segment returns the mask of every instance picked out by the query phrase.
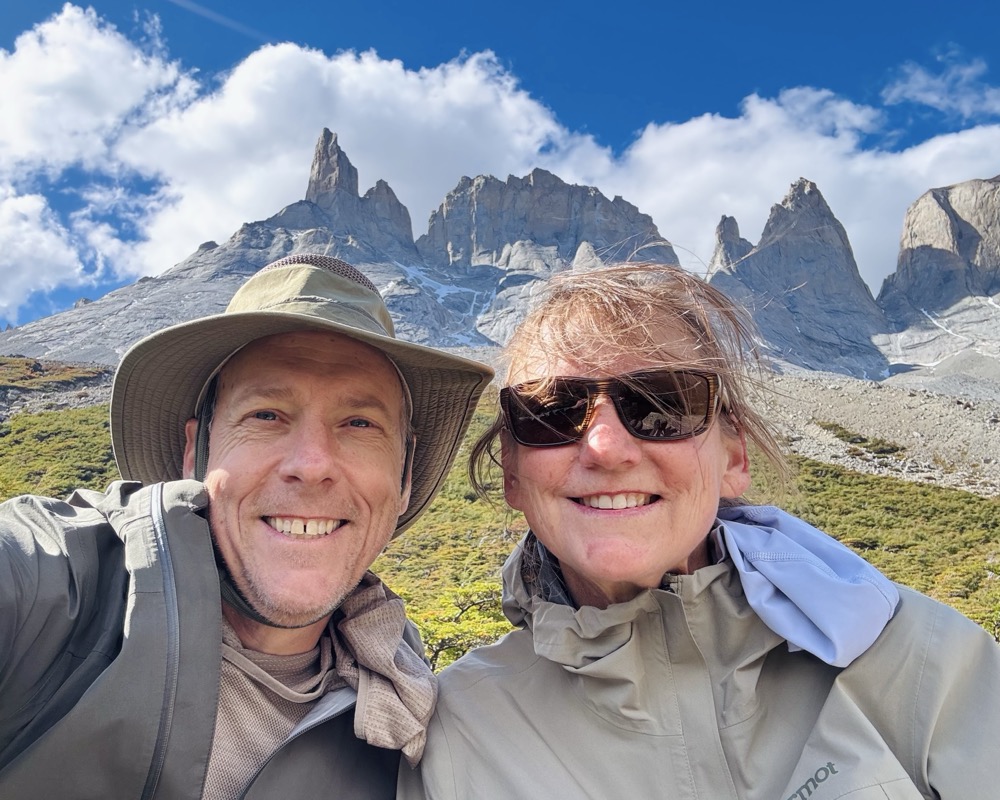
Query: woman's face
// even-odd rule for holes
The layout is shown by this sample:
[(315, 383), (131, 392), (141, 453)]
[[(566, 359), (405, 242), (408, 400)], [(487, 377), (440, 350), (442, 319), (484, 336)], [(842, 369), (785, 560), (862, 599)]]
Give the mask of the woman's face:
[[(523, 512), (536, 537), (559, 559), (568, 588), (578, 604), (601, 606), (630, 599), (646, 588), (658, 586), (667, 572), (688, 573), (707, 563), (707, 535), (716, 516), (720, 497), (738, 497), (748, 488), (750, 480), (744, 439), (716, 420), (706, 432), (687, 440), (660, 442), (641, 440), (631, 435), (621, 422), (611, 399), (601, 395), (596, 401), (593, 420), (580, 441), (556, 447), (530, 447), (518, 444), (504, 434), (502, 445), (505, 496), (510, 506)], [(609, 372), (595, 372), (572, 362), (545, 360), (544, 367), (528, 365), (517, 373), (515, 382), (553, 376), (608, 377)], [(649, 364), (624, 358), (616, 362), (615, 375), (648, 368)]]

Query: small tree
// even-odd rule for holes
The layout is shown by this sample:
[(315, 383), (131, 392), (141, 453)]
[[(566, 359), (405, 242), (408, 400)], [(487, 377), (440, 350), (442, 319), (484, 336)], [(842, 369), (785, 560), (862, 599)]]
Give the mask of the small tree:
[(498, 584), (484, 581), (478, 581), (465, 585), (447, 589), (420, 608), (411, 608), (412, 619), (419, 627), (432, 668), (437, 671), (443, 668), (474, 648), (493, 643), (512, 628), (501, 611), (501, 589)]

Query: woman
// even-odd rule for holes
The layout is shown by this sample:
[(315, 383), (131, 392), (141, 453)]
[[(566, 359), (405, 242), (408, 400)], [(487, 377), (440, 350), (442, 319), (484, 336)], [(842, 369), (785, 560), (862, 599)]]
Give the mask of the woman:
[(989, 763), (1000, 753), (1000, 650), (981, 628), (941, 604), (892, 583), (852, 552), (810, 526), (774, 508), (740, 504), (750, 483), (746, 439), (776, 465), (780, 456), (773, 431), (749, 403), (752, 337), (743, 313), (712, 287), (679, 269), (647, 264), (560, 275), (508, 344), (509, 367), (498, 419), (474, 449), (472, 470), (482, 491), (490, 458), (499, 450), (506, 501), (524, 514), (531, 530), (504, 566), (505, 613), (518, 628), (498, 643), (472, 652), (445, 671), (423, 762), (417, 771), (401, 769), (402, 798), (677, 798), (799, 800), (997, 797)]

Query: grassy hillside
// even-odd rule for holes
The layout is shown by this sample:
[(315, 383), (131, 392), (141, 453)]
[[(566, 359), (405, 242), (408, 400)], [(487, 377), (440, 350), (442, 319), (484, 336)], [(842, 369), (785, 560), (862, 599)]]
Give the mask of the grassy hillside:
[(16, 357), (0, 357), (0, 390), (11, 388), (28, 389), (56, 388), (70, 383), (80, 378), (92, 378), (108, 369), (104, 367), (93, 367), (41, 361), (32, 358)]
[(107, 407), (93, 406), (87, 408), (29, 414), (16, 414), (0, 424), (0, 500), (26, 493), (62, 497), (78, 487), (102, 488), (119, 476), (111, 453)]
[[(845, 542), (896, 580), (951, 604), (1000, 639), (1000, 501), (953, 490), (848, 472), (837, 467), (804, 459), (795, 459), (793, 484), (777, 499), (778, 504)], [(476, 499), (464, 475), (464, 451), (430, 511), (380, 557), (375, 568), (406, 601), (411, 615), (420, 626), (435, 666), (441, 668), (471, 647), (494, 640), (509, 628), (500, 611), (499, 568), (525, 529), (520, 516)], [(78, 486), (102, 488), (116, 476), (108, 440), (105, 407), (16, 415), (0, 425), (0, 500), (24, 492), (63, 495)], [(472, 433), (486, 426), (486, 413), (479, 412)], [(752, 497), (759, 502), (776, 501), (765, 492)], [(767, 475), (755, 475), (757, 485), (773, 483)]]

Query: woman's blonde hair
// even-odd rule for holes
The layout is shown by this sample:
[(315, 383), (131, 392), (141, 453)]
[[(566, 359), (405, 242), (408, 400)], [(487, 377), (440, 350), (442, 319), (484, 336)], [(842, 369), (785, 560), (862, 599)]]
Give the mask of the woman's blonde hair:
[[(720, 377), (723, 412), (720, 417), (731, 436), (741, 429), (780, 476), (787, 470), (775, 430), (751, 404), (751, 397), (759, 393), (766, 368), (755, 326), (745, 310), (703, 280), (679, 267), (657, 264), (639, 263), (610, 266), (590, 271), (568, 271), (554, 275), (504, 349), (503, 359), (507, 365), (505, 387), (527, 368), (563, 360), (597, 373), (616, 374), (623, 356), (645, 368), (689, 369), (714, 373)], [(499, 413), (485, 433), (473, 444), (468, 471), (477, 494), (488, 499), (491, 467), (498, 464), (503, 421)]]

